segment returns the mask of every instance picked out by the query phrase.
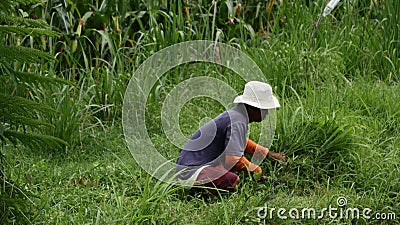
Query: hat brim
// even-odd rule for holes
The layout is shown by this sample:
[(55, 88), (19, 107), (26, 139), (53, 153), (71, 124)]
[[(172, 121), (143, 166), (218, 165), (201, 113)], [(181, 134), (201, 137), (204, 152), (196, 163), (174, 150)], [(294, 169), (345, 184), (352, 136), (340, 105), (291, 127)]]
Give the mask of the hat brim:
[(242, 103), (247, 104), (260, 109), (270, 109), (279, 108), (280, 106), (278, 99), (274, 96), (272, 94), (272, 97), (273, 101), (266, 104), (261, 104), (260, 102), (256, 102), (248, 100), (243, 97), (243, 95), (236, 97), (233, 102), (236, 103)]

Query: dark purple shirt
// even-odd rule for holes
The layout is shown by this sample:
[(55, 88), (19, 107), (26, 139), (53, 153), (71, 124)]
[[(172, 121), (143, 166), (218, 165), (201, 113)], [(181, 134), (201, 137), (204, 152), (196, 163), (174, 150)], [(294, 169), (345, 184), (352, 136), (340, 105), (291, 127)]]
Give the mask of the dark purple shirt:
[[(177, 161), (177, 171), (181, 172), (179, 173), (178, 177), (182, 179), (187, 179), (200, 167), (206, 165), (217, 165), (225, 161), (225, 154), (239, 156), (243, 156), (246, 143), (246, 137), (248, 129), (248, 118), (246, 110), (243, 104), (239, 104), (235, 107), (222, 113), (218, 116), (204, 125), (198, 130), (196, 131), (183, 148)], [(185, 172), (182, 173), (181, 169), (185, 169)]]

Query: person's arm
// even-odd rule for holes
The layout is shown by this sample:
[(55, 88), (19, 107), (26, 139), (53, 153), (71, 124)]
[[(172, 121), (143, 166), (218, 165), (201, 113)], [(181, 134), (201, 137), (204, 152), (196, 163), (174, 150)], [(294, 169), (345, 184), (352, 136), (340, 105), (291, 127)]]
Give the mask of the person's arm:
[(225, 167), (227, 168), (231, 168), (236, 171), (241, 172), (246, 172), (250, 171), (250, 173), (262, 173), (262, 169), (258, 165), (254, 164), (249, 161), (243, 156), (237, 156), (226, 154), (225, 157)]
[(283, 162), (286, 162), (286, 158), (285, 154), (278, 153), (271, 151), (267, 148), (258, 144), (257, 144), (253, 141), (247, 138), (246, 148), (245, 149), (245, 153), (252, 154), (250, 155), (254, 155), (258, 158), (263, 158), (267, 156), (267, 155), (274, 159), (277, 159)]
[(269, 151), (269, 149), (258, 144), (248, 138), (247, 137), (247, 141), (245, 149), (245, 153), (247, 153), (251, 155), (254, 155), (259, 158), (263, 158), (268, 155)]

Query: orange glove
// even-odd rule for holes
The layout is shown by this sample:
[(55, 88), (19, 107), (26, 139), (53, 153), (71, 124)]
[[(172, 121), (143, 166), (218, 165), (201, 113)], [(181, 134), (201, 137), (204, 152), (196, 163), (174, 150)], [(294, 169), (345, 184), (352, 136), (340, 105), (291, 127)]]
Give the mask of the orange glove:
[(242, 156), (239, 160), (234, 166), (232, 169), (239, 172), (246, 172), (250, 171), (251, 174), (256, 173), (262, 173), (262, 171), (261, 167), (254, 164), (249, 161), (246, 157)]
[(268, 155), (269, 151), (269, 149), (257, 144), (253, 141), (247, 138), (247, 141), (245, 149), (245, 153), (247, 153), (251, 155), (254, 155), (259, 158), (262, 158)]

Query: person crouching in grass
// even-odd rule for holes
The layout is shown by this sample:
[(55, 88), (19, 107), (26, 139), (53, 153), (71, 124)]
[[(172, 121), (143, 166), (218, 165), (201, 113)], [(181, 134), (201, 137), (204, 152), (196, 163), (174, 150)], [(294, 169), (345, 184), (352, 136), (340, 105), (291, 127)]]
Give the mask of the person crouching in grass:
[[(248, 128), (248, 124), (254, 122), (260, 122), (265, 118), (268, 113), (268, 109), (272, 109), (280, 107), (279, 102), (273, 94), (271, 86), (265, 83), (256, 81), (250, 81), (245, 86), (243, 95), (236, 97), (234, 101), (237, 105), (233, 108), (224, 112), (201, 127), (191, 137), (181, 151), (177, 161), (177, 169), (178, 177), (181, 181), (186, 182), (192, 186), (203, 186), (216, 188), (231, 191), (235, 190), (235, 186), (239, 184), (240, 180), (239, 176), (235, 172), (242, 172), (249, 173), (255, 177), (261, 177), (262, 171), (260, 166), (252, 163), (244, 156), (244, 152), (259, 157), (268, 157), (285, 162), (286, 160), (285, 154), (281, 154), (271, 151), (267, 148), (257, 144), (253, 141), (247, 138)], [(217, 193), (215, 189), (209, 191), (214, 194)]]

